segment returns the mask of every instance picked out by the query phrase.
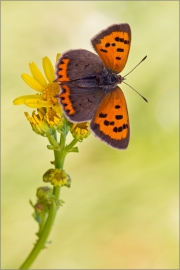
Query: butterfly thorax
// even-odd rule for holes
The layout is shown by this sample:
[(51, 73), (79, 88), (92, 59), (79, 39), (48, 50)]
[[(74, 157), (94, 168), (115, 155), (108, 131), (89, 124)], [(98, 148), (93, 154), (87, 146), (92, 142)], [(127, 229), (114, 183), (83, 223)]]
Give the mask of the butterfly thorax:
[(122, 77), (111, 71), (106, 69), (107, 68), (104, 68), (101, 74), (97, 75), (96, 78), (99, 86), (105, 87), (112, 86), (110, 87), (115, 86), (118, 84), (122, 82)]

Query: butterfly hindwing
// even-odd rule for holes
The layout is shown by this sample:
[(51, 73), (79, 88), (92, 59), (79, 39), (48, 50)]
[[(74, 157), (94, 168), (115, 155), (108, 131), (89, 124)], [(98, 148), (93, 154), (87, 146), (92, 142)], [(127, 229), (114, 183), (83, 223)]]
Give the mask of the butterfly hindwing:
[(59, 96), (65, 113), (67, 117), (70, 121), (77, 122), (82, 122), (87, 121), (92, 119), (101, 101), (105, 94), (102, 88), (96, 88), (98, 87), (92, 88), (94, 87), (90, 88), (79, 87), (70, 83), (60, 84), (61, 90), (61, 92)]
[(128, 56), (130, 48), (131, 40), (131, 30), (129, 25), (127, 24), (115, 24), (111, 26), (104, 30), (103, 30), (91, 39), (91, 42), (96, 52), (97, 52), (104, 64), (107, 69), (112, 71), (118, 74), (119, 73), (123, 70), (127, 61)]
[(57, 63), (56, 68), (56, 73), (57, 77), (56, 82), (70, 82), (78, 79), (82, 79), (82, 77), (89, 77), (95, 75), (93, 74), (97, 74), (97, 75), (101, 73), (103, 68), (103, 64), (100, 58), (95, 54), (89, 51), (81, 49), (77, 49), (79, 50), (70, 50), (62, 54)]
[(129, 124), (129, 120), (126, 102), (124, 95), (121, 89), (117, 85), (117, 87), (107, 93), (100, 104), (96, 113), (90, 124), (91, 129), (94, 134), (112, 147), (120, 149), (124, 149), (128, 146), (130, 134)]

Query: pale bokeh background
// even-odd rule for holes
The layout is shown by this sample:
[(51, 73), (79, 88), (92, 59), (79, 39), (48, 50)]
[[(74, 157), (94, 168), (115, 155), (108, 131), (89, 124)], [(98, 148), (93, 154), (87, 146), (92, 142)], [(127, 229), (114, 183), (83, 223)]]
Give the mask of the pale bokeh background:
[(37, 225), (31, 215), (33, 210), (29, 204), (29, 198), (35, 202), (35, 193), (37, 188), (43, 184), (42, 174), (51, 167), (50, 162), (53, 158), (53, 153), (46, 149), (47, 139), (34, 134), (24, 116), (24, 111), (32, 112), (26, 106), (13, 106), (12, 102), (17, 96), (36, 93), (22, 81), (20, 74), (29, 72), (28, 64), (33, 61), (41, 67), (41, 58), (47, 55), (54, 63), (56, 53), (71, 49), (83, 48), (93, 51), (89, 40), (101, 30), (114, 23), (128, 22), (132, 30), (132, 44), (127, 64), (121, 75), (125, 75), (147, 54), (149, 58), (127, 77), (127, 82), (148, 99), (149, 103), (145, 103), (138, 95), (125, 85), (122, 86), (128, 105), (131, 127), (131, 140), (127, 151), (119, 151), (111, 148), (101, 142), (92, 135), (79, 146), (80, 154), (71, 154), (66, 158), (65, 169), (72, 177), (72, 188), (62, 188), (61, 197), (65, 203), (58, 213), (50, 239), (52, 243), (39, 256), (33, 265), (32, 269), (171, 269), (178, 269), (178, 143), (179, 87), (178, 83), (179, 45), (179, 3), (174, 1), (108, 1), (63, 2), (57, 1), (3, 1), (2, 6), (2, 190), (2, 269), (17, 269), (30, 251), (36, 238)]

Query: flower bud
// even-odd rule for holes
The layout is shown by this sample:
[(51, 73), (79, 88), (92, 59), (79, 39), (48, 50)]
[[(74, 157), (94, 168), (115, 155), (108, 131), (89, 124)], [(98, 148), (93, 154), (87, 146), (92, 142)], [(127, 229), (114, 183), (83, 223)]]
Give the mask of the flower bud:
[(38, 213), (44, 213), (46, 209), (46, 206), (44, 204), (40, 203), (36, 203), (34, 206), (35, 211)]
[(50, 108), (45, 115), (44, 118), (48, 124), (52, 129), (57, 129), (55, 130), (61, 131), (61, 130), (64, 125), (64, 119), (63, 114), (55, 111), (54, 109)]
[(86, 138), (90, 135), (90, 131), (89, 122), (83, 122), (81, 123), (74, 123), (71, 128), (70, 130), (71, 132), (73, 137), (78, 140), (81, 141), (85, 138)]
[(38, 114), (35, 114), (35, 111), (33, 111), (32, 116), (31, 118), (27, 112), (25, 112), (25, 115), (27, 119), (30, 123), (34, 132), (40, 135), (45, 136), (46, 136), (46, 134), (51, 132), (50, 128), (47, 123), (44, 119), (44, 117), (42, 113), (42, 111), (38, 111)]
[(36, 195), (39, 200), (44, 202), (51, 203), (52, 201), (52, 189), (48, 187), (44, 186), (45, 187), (39, 187), (37, 190)]
[(46, 182), (50, 182), (52, 185), (57, 186), (65, 186), (70, 187), (71, 181), (70, 177), (64, 170), (56, 169), (49, 169), (43, 176), (43, 181)]

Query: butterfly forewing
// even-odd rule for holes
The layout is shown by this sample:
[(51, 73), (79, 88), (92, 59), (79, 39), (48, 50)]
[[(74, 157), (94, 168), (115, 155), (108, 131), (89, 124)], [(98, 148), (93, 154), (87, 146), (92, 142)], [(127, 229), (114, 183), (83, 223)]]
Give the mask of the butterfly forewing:
[(79, 49), (77, 50), (70, 50), (62, 54), (57, 63), (56, 68), (56, 73), (57, 77), (56, 81), (59, 82), (70, 82), (76, 80), (81, 79), (85, 77), (89, 77), (96, 74), (101, 74), (103, 68), (103, 64), (100, 58), (95, 54), (86, 50)]
[(90, 127), (94, 134), (111, 146), (115, 148), (122, 149), (127, 148), (129, 141), (130, 133), (129, 124), (129, 120), (126, 102), (124, 95), (121, 89), (117, 86), (116, 88), (106, 94), (98, 108), (97, 112), (95, 114), (94, 118), (92, 119)]
[(102, 60), (107, 69), (117, 73), (118, 74), (119, 73), (124, 69), (129, 53), (131, 41), (131, 30), (129, 25), (127, 24), (115, 24), (102, 31), (91, 39), (91, 42), (94, 48)]

